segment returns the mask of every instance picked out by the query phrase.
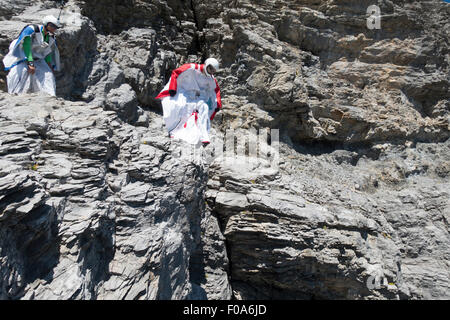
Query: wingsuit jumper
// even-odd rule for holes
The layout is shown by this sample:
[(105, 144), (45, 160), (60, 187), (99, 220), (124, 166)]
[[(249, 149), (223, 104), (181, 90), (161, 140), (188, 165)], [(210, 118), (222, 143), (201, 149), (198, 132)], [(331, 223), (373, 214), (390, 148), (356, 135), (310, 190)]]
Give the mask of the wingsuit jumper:
[(45, 16), (42, 25), (27, 25), (20, 33), (18, 37), (10, 44), (8, 54), (4, 57), (3, 62), (5, 66), (5, 71), (9, 71), (7, 78), (8, 92), (11, 94), (15, 93), (19, 94), (21, 93), (44, 92), (52, 96), (56, 96), (56, 83), (53, 71), (60, 71), (60, 58), (59, 53), (54, 35), (55, 31), (60, 27), (59, 21), (53, 16)]
[(210, 123), (214, 118), (217, 112), (221, 110), (222, 106), (219, 86), (217, 81), (214, 76), (214, 73), (219, 70), (219, 62), (213, 58), (209, 58), (202, 64), (190, 63), (192, 64), (185, 64), (173, 71), (170, 79), (164, 88), (156, 98), (161, 99), (165, 124), (171, 138), (179, 139), (191, 144), (196, 145), (202, 143), (206, 145), (210, 143), (209, 131), (210, 129)]

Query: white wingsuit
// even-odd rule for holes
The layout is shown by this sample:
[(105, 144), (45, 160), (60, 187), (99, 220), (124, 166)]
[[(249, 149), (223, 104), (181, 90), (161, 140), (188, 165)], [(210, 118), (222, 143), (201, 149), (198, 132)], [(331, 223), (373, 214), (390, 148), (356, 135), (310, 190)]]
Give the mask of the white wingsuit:
[[(30, 25), (23, 29), (18, 38), (11, 43), (8, 54), (4, 57), (3, 61), (6, 71), (9, 71), (7, 78), (8, 91), (10, 94), (17, 93), (21, 93), (44, 92), (52, 96), (56, 96), (56, 86), (54, 74), (49, 66), (44, 59), (50, 54), (52, 54), (54, 64), (53, 67), (55, 71), (60, 71), (60, 58), (55, 39), (49, 36), (49, 43), (45, 42), (42, 32), (43, 25), (36, 26)], [(36, 70), (35, 74), (29, 74), (23, 47), (23, 40), (29, 35), (32, 40), (32, 52)]]
[[(220, 93), (220, 89), (214, 76), (206, 74), (203, 70), (207, 67), (203, 64), (185, 64), (172, 72), (171, 78), (164, 88), (156, 98), (162, 99), (163, 113), (165, 124), (170, 136), (175, 139), (179, 139), (191, 144), (208, 143), (210, 142), (209, 132), (210, 128), (210, 122), (214, 117), (216, 113), (216, 108), (222, 109)], [(171, 91), (177, 93), (173, 96), (169, 95)]]

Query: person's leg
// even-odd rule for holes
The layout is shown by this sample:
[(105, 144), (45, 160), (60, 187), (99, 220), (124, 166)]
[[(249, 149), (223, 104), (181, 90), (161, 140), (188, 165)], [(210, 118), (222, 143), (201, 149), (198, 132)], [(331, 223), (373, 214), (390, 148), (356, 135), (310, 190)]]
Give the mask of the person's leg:
[(187, 103), (183, 106), (182, 111), (181, 123), (173, 133), (175, 139), (179, 139), (184, 141), (190, 144), (196, 145), (201, 141), (200, 132), (198, 125), (198, 102), (187, 99)]
[(35, 79), (36, 91), (46, 93), (52, 96), (56, 96), (56, 84), (54, 75), (52, 71), (46, 62), (42, 59), (35, 62), (36, 68)]
[(28, 72), (26, 63), (20, 63), (9, 71), (7, 78), (8, 93), (13, 94), (18, 94), (27, 92), (30, 85), (30, 75)]
[(209, 130), (210, 125), (209, 112), (209, 108), (207, 103), (206, 105), (203, 101), (199, 103), (198, 108), (198, 123), (197, 123), (200, 134), (200, 138), (202, 143), (210, 143)]
[(175, 97), (169, 97), (171, 96), (162, 99), (163, 115), (164, 122), (169, 135), (170, 136), (172, 131), (177, 128), (181, 120), (179, 113), (180, 110), (176, 104), (176, 100)]

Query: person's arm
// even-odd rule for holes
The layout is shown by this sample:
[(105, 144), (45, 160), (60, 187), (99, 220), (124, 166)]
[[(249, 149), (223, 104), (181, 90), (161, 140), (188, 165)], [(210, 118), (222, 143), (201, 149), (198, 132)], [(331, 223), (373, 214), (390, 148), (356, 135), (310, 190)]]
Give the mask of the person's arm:
[[(52, 71), (53, 71), (52, 63), (53, 61), (52, 57), (52, 53), (50, 53), (50, 54), (46, 56), (44, 60), (45, 60)], [(51, 41), (49, 41), (50, 39), (49, 34), (45, 34), (47, 35), (44, 35), (44, 41), (48, 43)]]
[(173, 69), (169, 86), (169, 93), (172, 97), (176, 94), (178, 86), (178, 77), (184, 72), (190, 69), (196, 70), (194, 69), (196, 69), (198, 65), (194, 64), (185, 64), (178, 68), (174, 70)]
[(30, 74), (34, 74), (35, 72), (34, 60), (32, 55), (32, 51), (31, 46), (32, 48), (32, 41), (31, 36), (28, 36), (24, 38), (23, 45), (23, 49), (27, 60), (28, 66), (28, 71)]
[(215, 90), (216, 96), (217, 105), (217, 109), (222, 109), (222, 105), (221, 98), (220, 88), (216, 79), (214, 78), (216, 86)]
[(222, 110), (222, 104), (221, 99), (220, 88), (216, 79), (214, 78), (216, 86), (215, 91), (217, 104), (214, 113), (211, 115), (210, 120), (212, 121), (217, 113)]
[(53, 61), (52, 57), (52, 53), (48, 55), (45, 58), (45, 60), (52, 71), (53, 71), (52, 63)]
[(172, 71), (171, 77), (169, 81), (164, 88), (158, 95), (155, 99), (162, 99), (168, 96), (172, 96), (172, 97), (176, 95), (178, 87), (178, 79), (181, 74), (186, 71), (191, 70), (195, 70), (200, 68), (198, 64), (185, 64), (180, 67)]
[(28, 62), (31, 62), (35, 60), (33, 60), (32, 51), (31, 46), (32, 48), (32, 43), (31, 36), (28, 36), (24, 38), (23, 43), (23, 49)]

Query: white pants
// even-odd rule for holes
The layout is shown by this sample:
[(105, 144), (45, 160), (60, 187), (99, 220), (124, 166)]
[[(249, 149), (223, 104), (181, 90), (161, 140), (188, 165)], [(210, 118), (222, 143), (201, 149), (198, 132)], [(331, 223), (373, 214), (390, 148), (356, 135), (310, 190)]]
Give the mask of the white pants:
[(7, 76), (8, 93), (13, 94), (43, 92), (52, 96), (56, 96), (56, 84), (54, 75), (47, 63), (43, 60), (36, 60), (35, 65), (36, 71), (34, 75), (28, 73), (27, 63), (23, 62), (12, 68)]
[(201, 142), (210, 142), (209, 132), (210, 128), (209, 107), (204, 98), (192, 96), (188, 93), (179, 92), (173, 97), (166, 97), (162, 99), (163, 113), (165, 124), (170, 136), (175, 139), (179, 139), (191, 144), (198, 144)]

